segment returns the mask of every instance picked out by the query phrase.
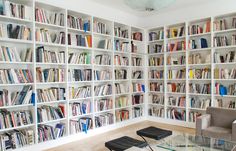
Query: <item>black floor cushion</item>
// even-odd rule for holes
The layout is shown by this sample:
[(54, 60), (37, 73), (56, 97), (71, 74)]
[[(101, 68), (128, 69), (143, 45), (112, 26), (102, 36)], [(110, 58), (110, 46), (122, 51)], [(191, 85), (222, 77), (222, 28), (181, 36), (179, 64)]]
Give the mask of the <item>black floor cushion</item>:
[(123, 136), (125, 137), (121, 137), (110, 141), (105, 143), (105, 145), (108, 149), (116, 151), (123, 151), (130, 148), (134, 146), (137, 147), (142, 148), (147, 146), (147, 143), (143, 142), (144, 141), (137, 140), (127, 136)]
[(150, 138), (152, 139), (159, 140), (169, 136), (172, 135), (172, 131), (164, 130), (159, 128), (153, 127), (147, 127), (149, 128), (145, 128), (137, 131), (137, 135), (144, 137)]

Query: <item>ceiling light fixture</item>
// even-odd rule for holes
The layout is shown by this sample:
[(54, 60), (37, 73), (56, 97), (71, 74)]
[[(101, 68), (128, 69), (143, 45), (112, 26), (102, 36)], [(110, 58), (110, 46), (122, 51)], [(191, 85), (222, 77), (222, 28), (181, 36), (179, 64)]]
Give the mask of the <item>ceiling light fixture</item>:
[(124, 0), (125, 4), (131, 8), (138, 11), (149, 11), (147, 12), (157, 11), (163, 8), (168, 6), (176, 1), (177, 0)]

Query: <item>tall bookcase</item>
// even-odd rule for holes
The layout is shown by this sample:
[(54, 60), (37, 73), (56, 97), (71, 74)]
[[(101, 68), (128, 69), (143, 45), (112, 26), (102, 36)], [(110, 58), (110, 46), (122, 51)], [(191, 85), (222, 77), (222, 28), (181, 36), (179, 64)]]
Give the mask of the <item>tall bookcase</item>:
[[(29, 48), (32, 50), (32, 61), (28, 62), (14, 62), (4, 61), (0, 62), (2, 69), (30, 69), (33, 76), (33, 83), (3, 84), (0, 85), (0, 90), (6, 89), (10, 91), (20, 91), (23, 87), (28, 85), (32, 86), (33, 93), (30, 104), (26, 104), (7, 106), (2, 106), (0, 110), (19, 111), (25, 110), (32, 112), (33, 122), (22, 126), (0, 129), (1, 134), (15, 130), (29, 129), (33, 130), (33, 143), (26, 145), (39, 144), (37, 145), (50, 143), (51, 140), (42, 139), (42, 129), (55, 128), (58, 124), (64, 127), (64, 133), (57, 141), (62, 140), (66, 140), (61, 137), (72, 137), (77, 134), (96, 133), (100, 128), (107, 129), (116, 127), (118, 125), (122, 126), (142, 119), (145, 115), (145, 101), (145, 66), (145, 56), (143, 50), (145, 50), (145, 29), (134, 27), (105, 19), (74, 11), (50, 5), (35, 1), (20, 1), (15, 3), (17, 3), (29, 6), (31, 8), (30, 19), (22, 19), (1, 15), (0, 19), (2, 23), (9, 23), (25, 25), (31, 29), (31, 40), (10, 39), (5, 37), (1, 38), (1, 46), (16, 47), (18, 51), (22, 52)], [(40, 22), (35, 16), (39, 9), (48, 13), (57, 13), (63, 19), (55, 24), (51, 21), (45, 20)], [(39, 101), (39, 92), (50, 91), (48, 90), (55, 89), (63, 91), (60, 95), (61, 99), (47, 100), (45, 98)], [(63, 110), (63, 117), (56, 117), (46, 120), (40, 119), (39, 114), (43, 109), (47, 109), (48, 113), (55, 109)], [(47, 70), (57, 71), (59, 79), (52, 79), (47, 80), (38, 78), (40, 74), (44, 76)], [(60, 56), (57, 62), (50, 60), (45, 61), (46, 56), (39, 56), (42, 50), (56, 54)], [(90, 119), (91, 124), (85, 132), (75, 129), (75, 127), (79, 128), (79, 120)], [(73, 74), (78, 71), (84, 72), (91, 71), (91, 77), (80, 80), (75, 80)], [(110, 93), (105, 94), (95, 93), (96, 87), (105, 86), (110, 86)], [(89, 23), (86, 27), (83, 25), (79, 27), (74, 25), (70, 22), (69, 18), (77, 18), (81, 19), (83, 23)], [(76, 113), (71, 109), (78, 104), (86, 105), (86, 111), (82, 113)], [(82, 96), (76, 96), (74, 93), (78, 90), (90, 89), (90, 93)], [(77, 37), (87, 38), (85, 44), (72, 41)], [(132, 63), (132, 58), (141, 58), (140, 64), (136, 62)], [(136, 71), (142, 71), (140, 76), (131, 76)], [(57, 40), (53, 40), (55, 35), (62, 36)], [(73, 56), (77, 56), (78, 61), (73, 60)], [(99, 57), (103, 57), (102, 61), (99, 61)], [(138, 37), (134, 34), (138, 32)], [(50, 38), (46, 36), (47, 34), (51, 36)], [(131, 85), (134, 83), (139, 85)]]
[[(191, 127), (195, 127), (196, 117), (205, 113), (207, 107), (210, 106), (228, 108), (235, 108), (234, 93), (232, 92), (235, 79), (233, 72), (235, 63), (234, 55), (235, 49), (235, 13), (213, 17), (211, 17), (160, 27), (149, 29), (147, 30), (148, 62), (154, 56), (163, 57), (163, 65), (159, 64), (154, 67), (150, 64), (148, 69), (149, 73), (148, 83), (157, 82), (159, 85), (164, 82), (163, 91), (159, 90), (154, 92), (149, 90), (148, 111), (148, 116), (150, 120), (159, 121)], [(173, 78), (173, 71), (170, 74), (170, 70), (176, 70), (179, 71), (179, 69), (183, 69), (182, 76)], [(183, 49), (178, 49), (181, 45), (173, 45), (180, 41), (182, 41)], [(180, 37), (181, 27), (184, 27), (183, 33)], [(170, 49), (170, 43), (174, 43)], [(174, 96), (180, 96), (175, 100)], [(180, 76), (180, 72), (178, 72), (177, 76)], [(185, 98), (181, 101), (180, 97)], [(176, 34), (173, 38), (170, 36)], [(227, 93), (223, 90), (227, 89)], [(156, 95), (153, 97), (153, 92)]]

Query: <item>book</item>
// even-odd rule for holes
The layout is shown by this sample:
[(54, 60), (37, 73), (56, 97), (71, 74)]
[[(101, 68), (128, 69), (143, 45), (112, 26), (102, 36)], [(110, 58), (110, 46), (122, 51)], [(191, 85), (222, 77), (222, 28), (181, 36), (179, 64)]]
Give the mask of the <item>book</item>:
[(21, 50), (18, 48), (14, 47), (0, 46), (0, 61), (9, 62), (32, 62), (32, 49), (29, 49), (31, 48)]
[(144, 102), (144, 96), (142, 95), (133, 95), (132, 98), (132, 105), (136, 105), (141, 104)]
[(129, 104), (129, 97), (127, 96), (118, 96), (120, 97), (116, 97), (115, 102), (115, 106), (116, 108), (127, 107)]
[(99, 40), (97, 46), (97, 48), (101, 49), (112, 50), (112, 43), (111, 39), (101, 39), (103, 40)]
[(63, 13), (57, 12), (53, 12), (42, 8), (36, 7), (35, 10), (35, 21), (37, 22), (56, 25), (63, 26), (65, 26), (65, 21), (64, 17), (65, 17)]
[(122, 94), (130, 92), (129, 91), (129, 86), (127, 84), (121, 83), (115, 83), (115, 94)]
[(128, 74), (127, 76), (127, 70), (123, 69), (115, 69), (114, 72), (115, 76), (115, 80), (123, 80), (127, 79)]
[(128, 66), (129, 64), (129, 58), (124, 56), (118, 55), (114, 55), (114, 65), (117, 66)]
[(198, 112), (192, 111), (190, 111), (189, 114), (189, 122), (196, 122), (197, 118), (201, 116), (203, 114)]
[(70, 120), (70, 132), (71, 134), (75, 134), (81, 132), (85, 132), (86, 134), (88, 130), (92, 129), (93, 125), (92, 118), (88, 117), (82, 117), (77, 120), (73, 120), (75, 119)]
[(95, 19), (94, 18), (93, 27), (93, 31), (97, 33), (104, 34), (110, 34), (108, 30), (107, 29), (107, 25), (105, 23), (98, 21)]
[(74, 102), (69, 104), (69, 115), (72, 116), (77, 116), (85, 114), (87, 114), (91, 113), (92, 109), (92, 105), (91, 101), (87, 100), (86, 101), (80, 102)]
[(156, 53), (160, 53), (164, 52), (164, 45), (163, 44), (159, 44), (151, 43), (150, 45), (149, 43), (147, 50), (148, 48), (148, 52), (149, 54)]
[(235, 53), (236, 55), (235, 51), (230, 51), (224, 54), (217, 52), (214, 53), (214, 62), (217, 63), (225, 63), (236, 62), (236, 58), (235, 55), (236, 57)]
[(76, 99), (74, 100), (84, 98), (88, 98), (92, 96), (92, 90), (91, 86), (82, 86), (80, 87), (69, 87), (69, 99)]
[(131, 36), (132, 41), (133, 40), (142, 41), (143, 40), (143, 36), (141, 32), (133, 32)]
[(161, 57), (150, 57), (149, 60), (149, 66), (163, 66), (164, 64), (164, 56), (159, 56)]
[(116, 118), (116, 122), (121, 122), (129, 119), (130, 118), (129, 114), (130, 114), (128, 110), (122, 109), (124, 110), (117, 110), (115, 114)]
[(68, 62), (70, 64), (79, 64), (90, 65), (91, 63), (91, 58), (92, 60), (91, 55), (91, 53), (83, 52), (81, 53), (69, 53)]
[(117, 37), (125, 38), (129, 38), (129, 33), (128, 29), (125, 29), (121, 27), (116, 27), (115, 25), (114, 30), (114, 35)]
[(150, 106), (148, 110), (148, 114), (151, 116), (161, 117), (164, 118), (165, 116), (164, 112), (164, 108), (162, 106), (161, 108), (154, 106)]
[(167, 34), (167, 38), (172, 38), (181, 37), (185, 35), (185, 27), (183, 26), (181, 27), (175, 27), (167, 29), (166, 34)]
[(132, 57), (131, 60), (131, 65), (134, 66), (142, 66), (143, 64), (142, 60), (143, 61), (144, 60), (140, 57)]
[(164, 79), (164, 70), (150, 70), (148, 74), (148, 78), (151, 79)]
[(168, 110), (167, 108), (167, 118), (173, 119), (176, 120), (186, 121), (186, 111), (184, 110), (177, 109), (173, 108), (169, 108)]
[(149, 100), (149, 102), (153, 104), (165, 105), (164, 104), (164, 96), (162, 95), (153, 94), (149, 94), (149, 98), (148, 96)]
[(92, 81), (92, 69), (69, 69), (68, 72), (68, 81), (74, 82), (79, 81)]
[(144, 75), (143, 71), (139, 70), (134, 70), (136, 71), (132, 71), (132, 79), (143, 79)]
[(73, 33), (68, 33), (68, 45), (76, 46), (87, 47), (91, 48), (92, 46), (92, 36), (90, 35), (77, 34)]
[(97, 96), (102, 96), (111, 95), (112, 93), (112, 85), (108, 84), (104, 84), (102, 85), (98, 85), (94, 86), (94, 95)]
[(198, 34), (209, 33), (211, 30), (211, 21), (209, 21), (211, 20), (207, 21), (202, 24), (196, 24), (189, 26), (189, 35), (194, 35)]
[(132, 92), (145, 92), (145, 85), (140, 83), (133, 83), (132, 82), (131, 87)]
[(163, 40), (164, 38), (164, 30), (158, 30), (160, 31), (155, 31), (149, 32), (149, 41)]
[(220, 20), (215, 20), (213, 24), (214, 24), (213, 28), (214, 26), (214, 31), (226, 30), (227, 29), (226, 24), (226, 20), (224, 19), (218, 19)]
[(189, 86), (189, 93), (200, 94), (211, 94), (211, 84), (210, 83), (204, 84), (190, 83)]
[(167, 92), (181, 93), (185, 93), (186, 91), (186, 87), (185, 83), (167, 83)]
[(191, 97), (189, 98), (190, 102), (190, 107), (192, 108), (207, 109), (207, 107), (211, 106), (211, 100), (208, 98), (203, 98), (195, 97)]
[(171, 69), (173, 70), (168, 70), (168, 71), (167, 75), (168, 79), (185, 79), (186, 77), (186, 70), (184, 69)]
[(98, 65), (111, 65), (111, 55), (107, 54), (98, 54), (100, 55), (96, 55), (95, 58), (95, 64)]
[(163, 83), (160, 83), (150, 82), (149, 87), (150, 91), (160, 92), (164, 92), (164, 88)]
[(132, 107), (132, 112), (133, 118), (137, 118), (142, 116), (143, 114), (143, 108), (141, 107), (134, 107), (133, 109)]
[(27, 69), (16, 69), (10, 68), (12, 69), (0, 69), (0, 84), (11, 84), (28, 83), (32, 83), (33, 81), (33, 76), (31, 70)]
[[(185, 65), (186, 61), (186, 57), (183, 55), (179, 56), (175, 56), (171, 55), (167, 57), (167, 65)], [(164, 61), (163, 64), (164, 66)]]
[(214, 78), (217, 79), (235, 79), (236, 77), (236, 70), (235, 69), (221, 68), (215, 68), (214, 71)]
[(130, 42), (128, 42), (117, 40), (114, 41), (115, 51), (125, 52), (129, 52), (129, 46), (130, 48), (129, 43)]
[(201, 69), (193, 68), (195, 69), (189, 69), (189, 79), (210, 79), (211, 77), (211, 69), (207, 68)]
[(167, 52), (180, 51), (185, 51), (186, 49), (186, 42), (184, 41), (177, 41), (175, 42), (169, 42), (167, 45)]

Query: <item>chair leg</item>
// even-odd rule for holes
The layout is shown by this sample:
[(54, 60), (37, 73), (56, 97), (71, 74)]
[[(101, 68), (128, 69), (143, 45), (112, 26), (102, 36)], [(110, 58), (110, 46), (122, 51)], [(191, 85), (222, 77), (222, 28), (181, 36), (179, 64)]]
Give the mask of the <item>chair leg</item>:
[(149, 144), (146, 139), (142, 136), (140, 136), (147, 144), (151, 151), (154, 151)]

